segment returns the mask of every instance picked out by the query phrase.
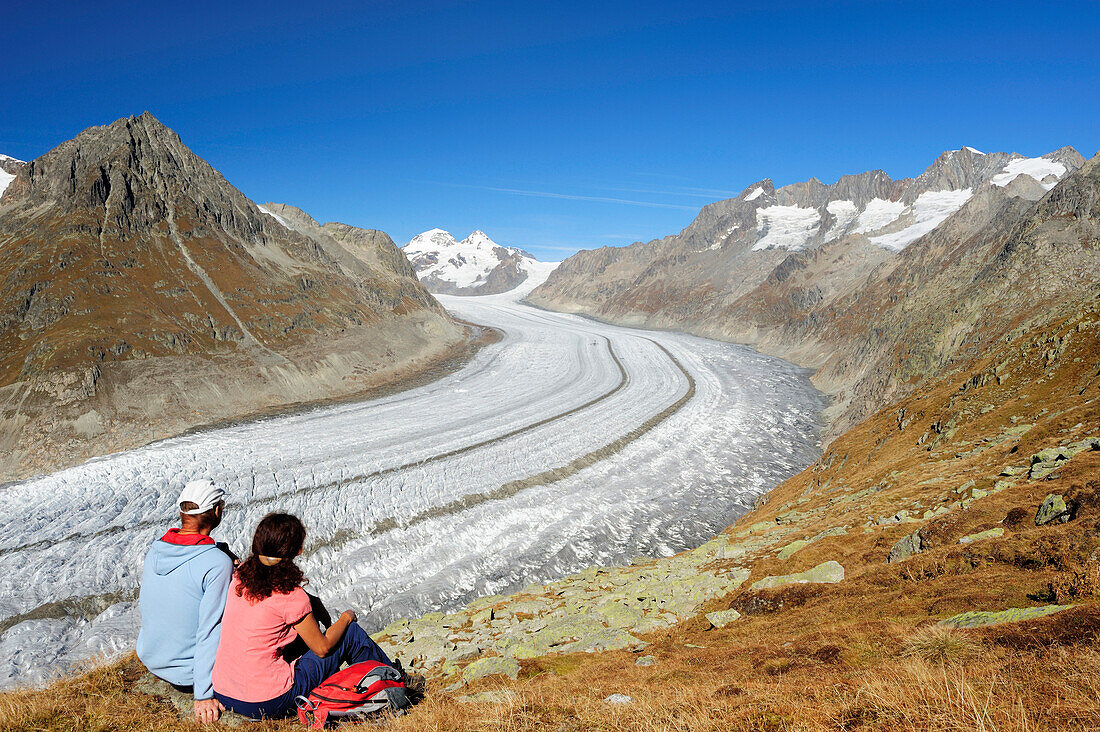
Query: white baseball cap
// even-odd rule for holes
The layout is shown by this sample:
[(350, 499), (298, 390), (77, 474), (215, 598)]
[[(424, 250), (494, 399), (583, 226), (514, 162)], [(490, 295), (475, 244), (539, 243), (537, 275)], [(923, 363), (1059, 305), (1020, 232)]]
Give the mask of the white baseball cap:
[(210, 510), (217, 504), (223, 501), (226, 495), (225, 491), (208, 479), (199, 479), (187, 483), (181, 492), (177, 501), (178, 505), (187, 502), (195, 503), (199, 507), (189, 510), (179, 509), (181, 513), (192, 515), (202, 514)]

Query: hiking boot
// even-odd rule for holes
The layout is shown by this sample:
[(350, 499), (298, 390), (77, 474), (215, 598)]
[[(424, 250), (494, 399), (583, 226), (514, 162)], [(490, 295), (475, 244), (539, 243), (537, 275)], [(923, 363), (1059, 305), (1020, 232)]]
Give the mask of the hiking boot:
[(423, 675), (410, 673), (405, 669), (399, 660), (395, 660), (393, 667), (401, 674), (401, 681), (405, 687), (407, 695), (411, 703), (415, 704), (422, 700), (426, 693), (426, 679)]

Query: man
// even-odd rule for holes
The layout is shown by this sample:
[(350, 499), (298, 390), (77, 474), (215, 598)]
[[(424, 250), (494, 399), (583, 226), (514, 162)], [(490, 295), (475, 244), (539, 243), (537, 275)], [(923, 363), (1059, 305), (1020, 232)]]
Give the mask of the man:
[(139, 598), (142, 625), (137, 642), (137, 655), (150, 671), (182, 692), (193, 694), (195, 718), (202, 723), (216, 722), (225, 708), (214, 697), (211, 676), (220, 636), (221, 622), (233, 569), (233, 559), (209, 536), (222, 520), (225, 492), (205, 478), (187, 483), (177, 500), (182, 527), (171, 529), (150, 548), (145, 559)]

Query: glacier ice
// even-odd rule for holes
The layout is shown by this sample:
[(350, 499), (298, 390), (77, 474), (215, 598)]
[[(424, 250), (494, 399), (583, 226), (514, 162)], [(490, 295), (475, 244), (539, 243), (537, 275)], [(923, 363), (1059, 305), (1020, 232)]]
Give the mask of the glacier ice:
[[(332, 406), (189, 434), (0, 488), (0, 686), (38, 682), (87, 659), (131, 647), (139, 625), (133, 600), (146, 547), (173, 522), (175, 497), (185, 482), (202, 475), (226, 485), (231, 495), (224, 522), (215, 535), (244, 555), (255, 523), (273, 509), (301, 515), (310, 533), (301, 563), (312, 588), (334, 609), (355, 608), (368, 630), (395, 617), (459, 606), (483, 594), (508, 591), (573, 572), (591, 564), (623, 563), (640, 554), (667, 555), (703, 542), (744, 513), (756, 497), (810, 462), (817, 455), (817, 418), (823, 402), (800, 368), (742, 347), (679, 334), (619, 328), (576, 316), (545, 312), (516, 302), (519, 292), (496, 296), (440, 298), (458, 317), (500, 329), (503, 339), (481, 350), (464, 368), (438, 381), (372, 401)], [(105, 611), (88, 612), (90, 598), (108, 606)]]

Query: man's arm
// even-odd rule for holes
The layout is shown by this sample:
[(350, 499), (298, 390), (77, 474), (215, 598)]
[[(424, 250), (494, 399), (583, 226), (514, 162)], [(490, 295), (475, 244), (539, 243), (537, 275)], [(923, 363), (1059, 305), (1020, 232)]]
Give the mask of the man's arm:
[(198, 622), (196, 632), (193, 675), (194, 697), (196, 701), (213, 698), (212, 671), (220, 637), (221, 623), (233, 570), (231, 562), (226, 557), (224, 562), (219, 562), (218, 566), (208, 571), (203, 579), (203, 594), (200, 602)]

